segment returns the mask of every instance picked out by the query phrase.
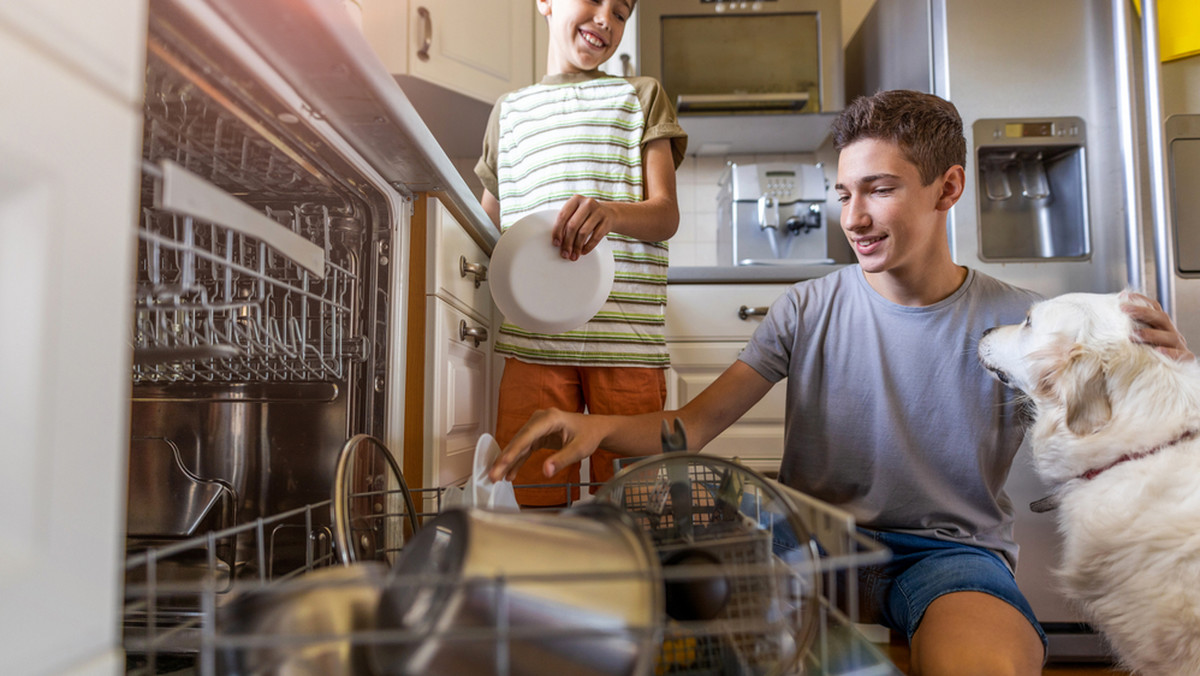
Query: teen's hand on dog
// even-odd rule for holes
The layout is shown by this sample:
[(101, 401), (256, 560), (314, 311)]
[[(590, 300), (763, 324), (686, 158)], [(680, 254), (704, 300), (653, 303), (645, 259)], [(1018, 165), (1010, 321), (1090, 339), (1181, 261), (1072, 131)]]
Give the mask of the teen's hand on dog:
[(1180, 361), (1192, 361), (1196, 356), (1189, 350), (1184, 336), (1180, 333), (1157, 301), (1138, 293), (1129, 293), (1131, 297), (1140, 300), (1144, 303), (1122, 303), (1122, 310), (1132, 317), (1138, 324), (1135, 335), (1140, 342), (1153, 346), (1163, 354)]

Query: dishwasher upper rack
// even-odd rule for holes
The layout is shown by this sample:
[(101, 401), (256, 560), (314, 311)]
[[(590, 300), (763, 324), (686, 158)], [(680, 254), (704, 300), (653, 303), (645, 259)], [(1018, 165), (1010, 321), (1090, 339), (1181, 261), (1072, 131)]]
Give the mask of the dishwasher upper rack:
[[(166, 50), (152, 46), (147, 61), (147, 91), (144, 107), (142, 207), (138, 227), (138, 263), (132, 332), (134, 384), (229, 382), (341, 381), (347, 378), (350, 365), (368, 359), (370, 347), (356, 315), (363, 290), (365, 211), (353, 194), (336, 185), (319, 167), (215, 88), (200, 80)], [(178, 186), (176, 204), (164, 204), (163, 183), (174, 178)]]
[[(232, 632), (217, 624), (223, 608), (236, 601), (239, 594), (335, 591), (347, 581), (305, 574), (336, 564), (337, 554), (314, 552), (305, 567), (230, 584), (215, 555), (207, 558), (215, 566), (208, 577), (185, 586), (156, 584), (152, 573), (180, 553), (206, 551), (232, 532), (267, 534), (280, 523), (306, 517), (311, 528), (313, 514), (328, 510), (328, 501), (283, 515), (262, 519), (226, 532), (211, 534), (138, 554), (128, 560), (127, 571), (136, 571), (141, 582), (126, 587), (126, 619), (139, 622), (140, 632), (126, 633), (125, 648), (132, 657), (128, 674), (183, 673), (210, 676), (224, 672), (228, 655), (247, 650), (294, 656), (310, 652), (328, 657), (332, 645), (338, 650), (360, 650), (379, 643), (394, 646), (430, 638), (399, 630), (349, 629), (317, 634), (254, 631), (241, 627)], [(823, 580), (814, 638), (792, 674), (840, 676), (890, 676), (902, 673), (857, 631), (857, 569), (884, 561), (891, 555), (884, 547), (859, 533), (845, 514), (813, 498), (791, 494), (798, 510), (804, 513), (821, 548), (821, 558), (814, 563)], [(180, 593), (193, 597), (199, 610), (184, 628), (154, 625), (158, 603)], [(502, 626), (478, 627), (461, 635), (441, 637), (451, 641), (503, 641), (521, 636)], [(417, 515), (426, 519), (441, 513), (447, 488), (412, 489), (412, 501), (429, 509)], [(672, 658), (658, 663), (655, 673), (682, 675), (725, 673), (697, 668)], [(690, 658), (696, 649), (680, 636), (677, 625), (670, 646), (664, 643), (664, 654)], [(507, 585), (518, 581), (501, 578), (471, 581), (503, 595)], [(257, 538), (258, 558), (270, 562), (269, 537)], [(707, 622), (692, 622), (689, 630), (699, 636), (717, 629)], [(324, 546), (326, 533), (314, 529), (312, 543)], [(571, 491), (597, 484), (554, 484)], [(373, 583), (382, 594), (386, 581), (378, 580)], [(556, 576), (554, 581), (570, 583), (570, 576)], [(441, 581), (419, 580), (413, 583), (445, 584)], [(496, 673), (505, 673), (503, 666), (497, 663)], [(577, 630), (569, 638), (580, 638)], [(341, 673), (310, 671), (301, 673)]]

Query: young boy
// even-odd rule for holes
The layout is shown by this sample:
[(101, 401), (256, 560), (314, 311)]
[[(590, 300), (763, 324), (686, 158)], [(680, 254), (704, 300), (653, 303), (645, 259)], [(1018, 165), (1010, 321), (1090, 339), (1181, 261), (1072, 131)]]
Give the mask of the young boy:
[[(654, 452), (662, 418), (682, 418), (693, 449), (699, 449), (747, 411), (778, 381), (787, 377), (787, 418), (780, 481), (851, 512), (867, 533), (892, 549), (893, 559), (860, 575), (866, 605), (876, 620), (909, 637), (914, 674), (1039, 674), (1046, 638), (1013, 578), (1017, 548), (1012, 536), (1013, 508), (1002, 487), (1023, 436), (1012, 392), (995, 382), (977, 362), (975, 346), (984, 329), (1020, 321), (1037, 295), (953, 263), (946, 235), (946, 214), (962, 195), (966, 149), (960, 118), (952, 104), (929, 94), (894, 90), (855, 100), (835, 121), (833, 135), (839, 154), (836, 190), (843, 207), (840, 222), (859, 262), (819, 279), (798, 283), (777, 300), (737, 361), (681, 411), (632, 417), (586, 416), (541, 410), (514, 438), (491, 469), (494, 478), (513, 473), (537, 440), (562, 446), (542, 466), (547, 475), (564, 462), (577, 461), (599, 445), (631, 455)], [(1139, 338), (1183, 359), (1191, 356), (1164, 312), (1128, 310), (1146, 325)]]
[[(547, 74), (543, 82), (503, 96), (494, 107), (476, 172), (485, 186), (482, 205), (502, 231), (528, 213), (548, 208), (560, 208), (551, 239), (564, 258), (575, 260), (590, 253), (605, 236), (611, 241), (617, 266), (613, 289), (602, 309), (582, 328), (557, 335), (535, 333), (506, 322), (501, 327), (494, 351), (507, 357), (499, 389), (496, 438), (505, 445), (535, 410), (549, 407), (598, 413), (631, 414), (662, 410), (665, 400), (665, 368), (669, 362), (663, 329), (668, 259), (666, 240), (675, 233), (679, 221), (674, 172), (684, 156), (687, 137), (677, 123), (673, 105), (653, 78), (612, 78), (597, 68), (616, 52), (635, 0), (536, 0), (549, 28)], [(535, 464), (515, 478), (517, 500), (525, 505), (559, 505), (568, 501), (564, 488), (546, 486), (522, 488), (523, 484), (559, 484), (581, 480), (578, 463), (544, 478)], [(591, 461), (591, 479), (600, 482), (612, 477), (612, 456), (600, 452)]]

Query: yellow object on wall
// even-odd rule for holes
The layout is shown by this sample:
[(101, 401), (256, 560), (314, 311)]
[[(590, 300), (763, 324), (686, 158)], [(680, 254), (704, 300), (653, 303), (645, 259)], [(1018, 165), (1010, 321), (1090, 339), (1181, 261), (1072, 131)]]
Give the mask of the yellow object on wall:
[[(1200, 54), (1200, 0), (1158, 0), (1157, 5), (1160, 55), (1162, 62), (1170, 61)], [(1139, 15), (1141, 10), (1139, 0), (1132, 0)]]

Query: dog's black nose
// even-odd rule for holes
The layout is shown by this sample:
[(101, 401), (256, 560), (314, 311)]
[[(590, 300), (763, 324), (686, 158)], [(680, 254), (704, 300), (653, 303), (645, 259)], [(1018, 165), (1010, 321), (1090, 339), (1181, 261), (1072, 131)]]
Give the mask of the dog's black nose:
[(987, 329), (983, 332), (982, 336), (986, 336), (998, 328), (999, 327), (992, 327)]

